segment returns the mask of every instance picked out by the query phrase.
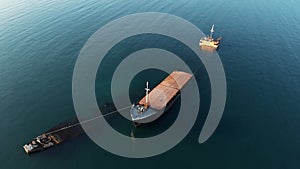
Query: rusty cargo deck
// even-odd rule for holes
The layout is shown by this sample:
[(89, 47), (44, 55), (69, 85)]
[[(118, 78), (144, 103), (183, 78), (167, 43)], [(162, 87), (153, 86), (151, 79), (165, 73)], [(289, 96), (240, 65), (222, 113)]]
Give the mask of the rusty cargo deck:
[[(180, 71), (174, 71), (152, 90), (149, 94), (149, 101), (150, 107), (154, 108), (159, 110), (164, 108), (172, 99), (172, 98), (176, 96), (185, 85), (192, 77), (193, 76), (192, 74)], [(146, 105), (146, 96), (140, 100), (138, 104), (145, 105)]]

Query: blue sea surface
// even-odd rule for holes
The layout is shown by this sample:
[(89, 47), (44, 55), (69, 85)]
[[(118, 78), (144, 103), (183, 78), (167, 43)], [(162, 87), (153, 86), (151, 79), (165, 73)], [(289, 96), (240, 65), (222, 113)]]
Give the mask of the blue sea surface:
[[(233, 0), (166, 0), (160, 1), (134, 0), (130, 1), (120, 0), (80, 0), (76, 1), (64, 0), (1, 0), (0, 5), (0, 164), (0, 169), (35, 168), (51, 169), (56, 168), (132, 168), (150, 169), (157, 168), (241, 168), (245, 169), (262, 168), (283, 169), (300, 168), (300, 106), (298, 102), (300, 97), (300, 17), (299, 13), (300, 1), (294, 0), (253, 0), (249, 1)], [(214, 23), (216, 35), (223, 38), (218, 53), (223, 64), (227, 82), (227, 101), (223, 117), (213, 136), (203, 144), (198, 144), (198, 138), (206, 117), (210, 104), (210, 84), (205, 68), (199, 62), (200, 70), (198, 76), (201, 99), (201, 107), (196, 123), (185, 139), (172, 149), (160, 155), (142, 159), (133, 159), (121, 157), (110, 153), (98, 146), (85, 135), (40, 153), (28, 156), (22, 148), (25, 143), (59, 123), (76, 117), (72, 97), (72, 79), (75, 63), (81, 49), (90, 36), (100, 28), (111, 21), (129, 14), (143, 12), (162, 12), (182, 17), (195, 25), (207, 34)], [(135, 51), (148, 47), (157, 47), (170, 50), (180, 56), (192, 54), (185, 46), (169, 38), (156, 35), (141, 35), (123, 41), (107, 54), (107, 72), (112, 72), (114, 67), (120, 62), (120, 58), (126, 56)], [(149, 126), (133, 130), (131, 125), (118, 115), (109, 123), (117, 130), (129, 136), (132, 130), (142, 137), (163, 132), (176, 118), (177, 105), (155, 124), (155, 129)], [(157, 70), (144, 71), (148, 78), (139, 73), (130, 89), (131, 99), (136, 101), (144, 95), (144, 81), (150, 80), (152, 87), (167, 75)], [(111, 76), (98, 74), (96, 81), (96, 93), (99, 103), (111, 102), (108, 92), (110, 82), (104, 81)]]

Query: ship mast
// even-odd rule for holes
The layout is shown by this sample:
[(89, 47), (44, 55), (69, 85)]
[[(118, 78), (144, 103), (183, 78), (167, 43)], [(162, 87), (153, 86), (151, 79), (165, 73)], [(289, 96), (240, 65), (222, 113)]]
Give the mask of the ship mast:
[(148, 80), (146, 83), (146, 89), (145, 87), (146, 95), (146, 104), (148, 104), (149, 96), (149, 92), (150, 90), (148, 86)]
[(214, 28), (214, 24), (213, 24), (210, 31), (211, 32), (210, 37), (211, 38), (213, 38)]

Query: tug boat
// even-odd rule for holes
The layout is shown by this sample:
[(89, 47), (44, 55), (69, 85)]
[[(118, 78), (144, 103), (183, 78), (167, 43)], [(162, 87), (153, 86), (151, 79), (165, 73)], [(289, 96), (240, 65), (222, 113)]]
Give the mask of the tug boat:
[(50, 137), (52, 136), (46, 136), (45, 134), (41, 134), (43, 135), (38, 136), (31, 141), (31, 142), (24, 145), (23, 148), (27, 154), (33, 153), (34, 152), (41, 151), (45, 149), (49, 148), (53, 146), (57, 143), (52, 140), (54, 139)]
[(78, 120), (77, 119), (73, 120), (72, 120), (61, 123), (42, 134), (34, 138), (29, 142), (23, 146), (23, 148), (27, 154), (31, 154), (37, 152), (42, 151), (55, 146), (62, 143), (63, 142), (69, 140), (78, 136), (84, 133), (84, 131), (81, 126)]
[(211, 32), (209, 36), (208, 34), (207, 36), (200, 39), (199, 46), (202, 48), (208, 47), (213, 49), (217, 49), (219, 46), (221, 39), (221, 37), (220, 37), (216, 39), (213, 38), (214, 29), (214, 25), (212, 25), (210, 32)]

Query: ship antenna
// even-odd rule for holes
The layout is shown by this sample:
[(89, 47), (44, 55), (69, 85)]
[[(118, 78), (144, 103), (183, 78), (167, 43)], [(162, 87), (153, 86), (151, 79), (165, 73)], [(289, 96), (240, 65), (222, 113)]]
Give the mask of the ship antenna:
[(212, 38), (213, 37), (214, 29), (214, 24), (213, 24), (210, 31), (211, 32), (210, 37)]
[(145, 87), (146, 95), (146, 104), (148, 104), (149, 96), (149, 92), (150, 90), (148, 84), (148, 80), (146, 83), (146, 89)]

